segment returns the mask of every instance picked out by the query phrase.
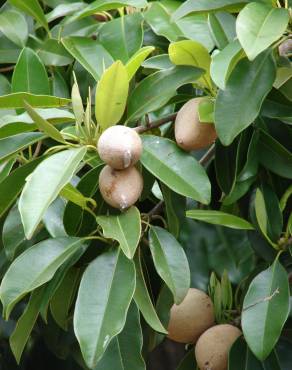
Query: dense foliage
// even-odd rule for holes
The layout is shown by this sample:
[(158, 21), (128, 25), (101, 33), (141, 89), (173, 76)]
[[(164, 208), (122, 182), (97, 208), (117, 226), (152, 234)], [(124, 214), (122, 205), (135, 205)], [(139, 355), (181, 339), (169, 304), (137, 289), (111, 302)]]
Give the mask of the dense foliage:
[[(291, 0), (189, 0), (185, 1), (107, 0), (8, 0), (0, 7), (0, 221), (2, 237), (0, 241), (0, 293), (2, 316), (0, 323), (0, 366), (8, 370), (40, 368), (50, 352), (63, 361), (50, 362), (49, 368), (111, 370), (145, 370), (148, 356), (167, 336), (170, 307), (183, 301), (190, 287), (208, 292), (212, 300), (217, 324), (231, 324), (241, 329), (244, 336), (235, 342), (229, 353), (229, 370), (256, 369), (292, 370), (292, 346), (289, 279), (292, 269), (292, 129)], [(107, 129), (117, 124), (134, 128), (142, 139), (143, 151), (140, 158), (138, 137), (135, 157), (118, 193), (109, 196), (106, 179), (101, 186), (104, 164), (97, 151), (98, 139)], [(189, 152), (182, 149), (173, 124), (181, 107), (195, 97), (201, 125), (214, 125), (218, 137), (212, 145), (210, 139)], [(186, 346), (186, 357), (179, 366), (180, 370), (196, 370), (194, 351), (191, 344)], [(110, 169), (107, 175), (116, 178), (123, 173)], [(123, 139), (112, 136), (112, 140), (123, 145)], [(179, 133), (184, 133), (184, 117)]]

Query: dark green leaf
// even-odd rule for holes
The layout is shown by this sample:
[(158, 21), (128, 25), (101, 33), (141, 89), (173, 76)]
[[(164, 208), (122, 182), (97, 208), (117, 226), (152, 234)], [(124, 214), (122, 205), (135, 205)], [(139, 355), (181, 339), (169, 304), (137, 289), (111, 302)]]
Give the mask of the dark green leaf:
[(0, 29), (3, 34), (9, 39), (17, 45), (21, 47), (25, 46), (28, 36), (28, 26), (24, 16), (20, 13), (12, 10), (7, 10), (0, 14)]
[(42, 46), (38, 54), (41, 59), (45, 65), (50, 66), (65, 66), (73, 62), (73, 58), (72, 57), (67, 51), (62, 44), (62, 43), (55, 39), (49, 38), (51, 39), (46, 40)]
[(217, 13), (210, 13), (208, 16), (208, 21), (211, 33), (216, 45), (220, 49), (225, 48), (229, 43), (233, 41), (236, 35), (235, 26), (235, 17), (228, 13), (224, 12), (219, 12)]
[(48, 25), (45, 16), (41, 7), (38, 1), (39, 0), (9, 0), (9, 3), (18, 8), (24, 12), (30, 15), (34, 18), (47, 30), (48, 30)]

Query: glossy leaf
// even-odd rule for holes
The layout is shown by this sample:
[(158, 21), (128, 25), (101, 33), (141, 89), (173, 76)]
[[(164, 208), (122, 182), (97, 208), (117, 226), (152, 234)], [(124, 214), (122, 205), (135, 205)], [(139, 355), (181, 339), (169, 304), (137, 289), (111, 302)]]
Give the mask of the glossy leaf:
[(140, 321), (139, 312), (135, 304), (132, 303), (129, 309), (125, 325), (123, 331), (111, 341), (104, 355), (93, 370), (103, 370), (107, 368), (118, 370), (146, 370), (146, 366), (143, 358), (141, 352), (142, 351), (143, 339), (142, 331)]
[(161, 108), (171, 98), (176, 94), (176, 90), (182, 85), (194, 82), (202, 75), (203, 71), (198, 68), (187, 66), (179, 66), (163, 71), (159, 71), (147, 77), (141, 82), (137, 86), (129, 97), (128, 110), (128, 120), (133, 121), (141, 117), (145, 114)]
[(48, 23), (49, 23), (61, 17), (67, 16), (72, 14), (84, 8), (85, 8), (86, 4), (82, 2), (75, 2), (71, 3), (61, 3), (54, 7), (52, 11), (51, 12), (46, 14), (46, 18)]
[(24, 108), (24, 101), (28, 102), (32, 107), (39, 108), (52, 108), (64, 106), (68, 105), (70, 101), (69, 99), (51, 96), (45, 95), (40, 95), (32, 94), (24, 92), (18, 92), (20, 93), (15, 93), (7, 95), (0, 96), (0, 109), (11, 109)]
[(113, 62), (113, 60), (111, 56), (104, 47), (95, 41), (91, 39), (82, 37), (73, 36), (62, 39), (62, 43), (69, 53), (90, 73), (97, 82), (99, 80), (105, 68), (109, 67)]
[(278, 260), (276, 260), (271, 267), (256, 276), (250, 285), (243, 304), (242, 323), (242, 327), (244, 335), (249, 347), (258, 359), (265, 360), (271, 352), (280, 336), (283, 326), (288, 316), (289, 310), (289, 290), (288, 277), (287, 273)]
[[(80, 286), (76, 303), (74, 317), (74, 330), (80, 345), (82, 354), (86, 363), (89, 368), (94, 368), (103, 355), (106, 349), (113, 338), (122, 331), (125, 324), (127, 314), (135, 289), (135, 270), (133, 262), (126, 258), (120, 250), (115, 248), (108, 251), (100, 255), (88, 266), (83, 275)], [(95, 290), (99, 294), (92, 294)]]
[(34, 18), (47, 30), (48, 30), (48, 25), (45, 16), (41, 7), (38, 1), (39, 0), (9, 0), (9, 3), (19, 9), (28, 14)]
[(273, 8), (264, 4), (254, 2), (249, 4), (240, 12), (236, 22), (236, 29), (238, 38), (249, 59), (253, 60), (263, 51), (280, 38), (286, 29), (289, 19), (288, 9), (279, 8)]
[(236, 19), (230, 14), (226, 12), (220, 12), (216, 13), (210, 13), (208, 16), (208, 22), (212, 36), (218, 48), (221, 49), (225, 48), (229, 43), (233, 41), (236, 36), (235, 27), (235, 23)]
[(156, 331), (162, 333), (167, 334), (167, 332), (160, 320), (154, 307), (150, 296), (148, 290), (145, 280), (143, 272), (141, 263), (140, 254), (135, 257), (136, 277), (136, 286), (135, 290), (134, 299), (146, 322)]
[(154, 47), (150, 46), (146, 46), (137, 51), (128, 61), (125, 66), (126, 70), (127, 70), (129, 82), (133, 77), (141, 65), (147, 57), (154, 49)]
[(120, 247), (126, 256), (131, 259), (133, 258), (141, 236), (141, 225), (140, 214), (139, 210), (135, 207), (131, 207), (129, 210), (116, 216), (97, 216), (97, 223), (102, 227), (103, 231), (103, 235), (107, 238), (117, 240), (119, 243)]
[[(253, 122), (258, 115), (264, 99), (271, 89), (275, 78), (275, 63), (271, 54), (268, 52), (259, 56), (252, 62), (248, 61), (246, 58), (240, 61), (233, 70), (228, 80), (224, 91), (220, 90), (217, 97), (215, 105), (215, 124), (218, 135), (223, 145), (230, 145), (236, 136)], [(255, 91), (254, 86), (257, 87)]]
[(18, 320), (15, 328), (9, 339), (11, 349), (18, 364), (19, 364), (24, 349), (33, 328), (37, 319), (42, 298), (43, 290), (38, 290), (33, 292), (30, 299), (28, 304), (25, 310), (21, 316)]
[(20, 55), (14, 70), (12, 78), (12, 93), (25, 92), (42, 95), (49, 95), (50, 91), (49, 82), (46, 70), (39, 57), (32, 49), (28, 48), (24, 48)]
[(202, 166), (189, 154), (179, 149), (175, 143), (165, 138), (160, 138), (150, 135), (146, 135), (142, 138), (144, 148), (141, 159), (142, 164), (155, 176), (159, 179), (175, 192), (194, 199), (206, 204), (210, 201), (210, 196), (211, 188), (209, 180)]
[(6, 319), (7, 319), (16, 303), (20, 300), (28, 293), (50, 280), (61, 265), (79, 249), (83, 247), (83, 240), (79, 238), (67, 237), (63, 238), (47, 239), (35, 245), (28, 249), (13, 261), (6, 273), (2, 281), (0, 288), (0, 296), (4, 309)]
[(50, 204), (54, 201), (63, 187), (70, 181), (77, 169), (86, 152), (86, 148), (82, 148), (66, 150), (53, 155), (45, 160), (36, 168), (31, 176), (27, 180), (19, 201), (19, 207), (26, 237), (30, 239)]
[(42, 46), (38, 54), (41, 59), (46, 66), (65, 66), (73, 62), (73, 58), (72, 57), (64, 47), (61, 42), (55, 39), (51, 38), (47, 40), (46, 40)]
[(12, 10), (8, 10), (0, 13), (0, 29), (3, 34), (9, 39), (17, 45), (21, 47), (25, 46), (28, 36), (28, 26), (24, 16), (20, 13)]
[(102, 130), (104, 130), (111, 126), (116, 124), (121, 118), (124, 112), (126, 105), (129, 87), (128, 76), (127, 72), (123, 64), (119, 60), (113, 64), (103, 73), (97, 86), (95, 100), (95, 117)]
[(223, 212), (219, 211), (209, 210), (190, 210), (186, 212), (187, 217), (197, 220), (206, 222), (217, 225), (220, 225), (236, 229), (251, 230), (255, 228), (247, 221), (237, 216)]
[(178, 304), (182, 302), (190, 286), (190, 272), (188, 262), (184, 251), (182, 247), (172, 235), (162, 228), (152, 226), (149, 233), (149, 238), (150, 248), (156, 269), (161, 278), (163, 279), (172, 292), (174, 297), (175, 303)]
[(111, 55), (115, 60), (120, 60), (123, 64), (127, 63), (132, 56), (139, 50), (142, 44), (143, 38), (143, 31), (142, 26), (143, 18), (140, 13), (134, 13), (129, 15), (117, 18), (109, 22), (106, 22), (100, 30), (99, 33), (99, 41)]

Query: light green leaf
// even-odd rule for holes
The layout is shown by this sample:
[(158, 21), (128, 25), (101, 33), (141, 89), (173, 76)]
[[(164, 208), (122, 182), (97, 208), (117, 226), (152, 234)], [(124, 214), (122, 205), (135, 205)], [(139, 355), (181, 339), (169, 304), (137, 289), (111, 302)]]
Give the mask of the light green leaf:
[(42, 162), (27, 179), (19, 201), (19, 207), (26, 237), (30, 239), (49, 206), (56, 198), (61, 190), (71, 179), (75, 173), (86, 152), (86, 147), (80, 147), (82, 148), (66, 150), (53, 155)]
[(9, 0), (9, 3), (18, 8), (24, 12), (28, 14), (34, 18), (48, 31), (48, 25), (43, 11), (38, 1), (39, 0)]
[(187, 65), (201, 68), (205, 70), (204, 74), (197, 82), (210, 89), (211, 82), (210, 77), (210, 68), (211, 58), (206, 48), (198, 42), (190, 40), (184, 40), (169, 44), (169, 57), (172, 63), (176, 65)]
[(73, 58), (58, 39), (48, 38), (41, 47), (38, 53), (39, 56), (43, 62), (46, 66), (65, 66), (72, 63), (73, 62)]
[(67, 237), (62, 238), (48, 239), (38, 243), (28, 249), (13, 261), (6, 273), (2, 281), (0, 288), (0, 298), (4, 308), (5, 317), (7, 320), (16, 303), (22, 299), (27, 294), (50, 280), (61, 265), (68, 259), (78, 250), (84, 247), (83, 240), (79, 238)]
[(134, 297), (134, 299), (146, 322), (156, 331), (162, 333), (167, 334), (167, 331), (162, 324), (153, 305), (151, 298), (148, 291), (143, 272), (140, 258), (140, 254), (135, 257), (136, 277), (136, 287)]
[(144, 150), (143, 151), (141, 159), (142, 164), (154, 175), (175, 192), (199, 201), (205, 204), (209, 204), (211, 193), (211, 187), (210, 182), (203, 168), (192, 155), (183, 151), (173, 142), (171, 140), (150, 135), (146, 135), (142, 137)]
[(143, 62), (147, 57), (155, 48), (151, 46), (146, 46), (137, 51), (128, 61), (125, 66), (126, 70), (127, 70), (129, 82), (133, 77)]
[(60, 196), (73, 203), (77, 205), (83, 209), (86, 209), (88, 206), (88, 204), (87, 204), (90, 198), (85, 197), (81, 192), (70, 183), (68, 183), (60, 192)]
[(285, 31), (289, 21), (289, 16), (288, 9), (280, 8), (274, 8), (261, 3), (251, 2), (253, 3), (247, 5), (239, 14), (236, 23), (236, 30), (238, 38), (249, 59), (253, 60), (263, 51), (268, 48), (271, 44), (279, 39)]
[(234, 40), (236, 36), (235, 25), (236, 18), (233, 15), (226, 12), (219, 12), (215, 13), (208, 13), (208, 22), (211, 34), (218, 49), (224, 49), (228, 44)]
[(73, 36), (62, 39), (62, 43), (69, 53), (91, 74), (97, 82), (99, 80), (105, 68), (109, 67), (113, 63), (113, 59), (106, 49), (96, 41), (89, 38)]
[(10, 337), (9, 341), (11, 349), (18, 364), (19, 364), (24, 349), (27, 342), (32, 331), (38, 316), (43, 294), (43, 290), (41, 289), (33, 292), (24, 312), (18, 320), (15, 328), (13, 332)]
[(193, 219), (206, 222), (211, 224), (220, 225), (228, 227), (235, 229), (249, 230), (253, 230), (254, 228), (249, 222), (237, 216), (223, 212), (219, 211), (211, 210), (190, 210), (186, 212), (186, 216)]
[(128, 76), (127, 72), (123, 64), (119, 60), (105, 70), (97, 86), (95, 101), (95, 112), (96, 120), (103, 130), (104, 130), (111, 126), (116, 124), (121, 118), (124, 112), (126, 105), (129, 87)]
[(165, 104), (176, 94), (176, 90), (183, 85), (186, 84), (195, 82), (202, 74), (203, 70), (195, 67), (187, 66), (177, 66), (167, 70), (155, 72), (141, 81), (133, 91), (129, 98), (128, 109), (128, 121), (134, 121), (140, 118), (145, 114), (156, 110), (160, 108)]
[(278, 260), (277, 258), (272, 266), (255, 277), (251, 283), (244, 299), (242, 317), (242, 327), (244, 335), (249, 347), (258, 359), (262, 361), (266, 359), (273, 349), (279, 338), (283, 327), (288, 317), (289, 311), (289, 286), (287, 273)]
[(57, 97), (46, 95), (40, 95), (32, 94), (24, 92), (18, 92), (20, 93), (15, 93), (7, 95), (0, 96), (0, 109), (13, 109), (24, 108), (24, 101), (28, 102), (32, 107), (41, 108), (52, 108), (64, 106), (69, 104), (70, 100), (68, 99)]
[(17, 45), (21, 47), (25, 46), (28, 36), (28, 26), (24, 16), (20, 13), (12, 10), (8, 10), (0, 13), (0, 31), (9, 39)]
[(18, 60), (13, 73), (12, 80), (12, 93), (22, 92), (26, 92), (36, 94), (49, 95), (50, 93), (49, 81), (47, 73), (45, 68), (39, 57), (32, 49), (28, 48), (24, 48), (21, 53)]
[(271, 89), (276, 76), (276, 71), (274, 59), (270, 52), (259, 55), (252, 63), (245, 58), (238, 63), (232, 72), (228, 80), (224, 91), (220, 90), (217, 96), (215, 107), (215, 124), (218, 135), (223, 145), (230, 145), (237, 135), (252, 123), (259, 113), (264, 99)]
[(141, 236), (141, 223), (140, 214), (139, 210), (135, 207), (131, 207), (129, 210), (116, 216), (97, 216), (97, 223), (102, 227), (103, 231), (103, 235), (107, 238), (113, 239), (118, 241), (121, 248), (124, 253), (127, 257), (131, 259), (133, 258)]
[(223, 90), (225, 89), (226, 83), (231, 73), (235, 67), (239, 60), (243, 58), (245, 54), (238, 40), (235, 40), (227, 45), (223, 50), (213, 56), (212, 59), (210, 69), (211, 78), (220, 89)]
[[(74, 328), (75, 334), (79, 342), (84, 360), (89, 368), (94, 368), (106, 350), (112, 338), (121, 332), (125, 324), (127, 314), (135, 289), (135, 270), (133, 262), (126, 258), (122, 252), (117, 248), (113, 248), (97, 257), (87, 268), (84, 273), (81, 282), (76, 303), (74, 317)], [(98, 292), (98, 294), (91, 294), (94, 292)]]
[(150, 248), (156, 270), (160, 276), (165, 282), (173, 294), (174, 298), (176, 304), (180, 304), (186, 295), (190, 285), (190, 271), (188, 261), (184, 251), (182, 247), (172, 235), (164, 229), (160, 227), (151, 226), (149, 234), (149, 238)]
[(61, 3), (56, 6), (51, 12), (46, 14), (46, 18), (48, 23), (49, 23), (61, 17), (62, 17), (73, 14), (80, 10), (85, 8), (87, 4), (83, 2), (71, 2), (69, 3)]

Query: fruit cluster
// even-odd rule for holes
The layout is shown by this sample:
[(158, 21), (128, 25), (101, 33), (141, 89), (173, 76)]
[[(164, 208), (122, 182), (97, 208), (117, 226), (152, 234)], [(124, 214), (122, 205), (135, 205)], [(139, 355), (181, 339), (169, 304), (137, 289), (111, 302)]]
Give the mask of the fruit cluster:
[(226, 324), (215, 325), (215, 317), (213, 304), (209, 296), (202, 291), (194, 288), (190, 288), (185, 298), (181, 304), (172, 306), (170, 314), (170, 318), (168, 326), (168, 337), (176, 342), (185, 343), (190, 343), (195, 344), (195, 355), (198, 366), (200, 370), (227, 370), (228, 362), (228, 354), (231, 347), (238, 337), (241, 336), (241, 331), (236, 327), (232, 325)]
[(113, 126), (104, 131), (100, 137), (97, 145), (100, 158), (107, 164), (101, 172), (99, 178), (99, 185), (100, 191), (105, 201), (111, 206), (122, 210), (127, 208), (134, 204), (139, 198), (143, 189), (143, 179), (139, 171), (136, 169), (135, 164), (139, 161), (142, 151), (142, 142), (140, 136), (134, 129), (124, 126)]

